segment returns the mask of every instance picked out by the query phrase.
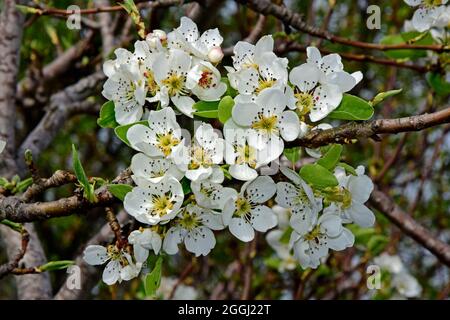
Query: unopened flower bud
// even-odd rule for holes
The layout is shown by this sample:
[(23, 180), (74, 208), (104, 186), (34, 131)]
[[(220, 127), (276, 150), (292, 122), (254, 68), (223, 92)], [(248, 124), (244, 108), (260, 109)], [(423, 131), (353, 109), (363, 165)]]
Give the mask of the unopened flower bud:
[(167, 39), (167, 35), (163, 30), (155, 29), (155, 30), (147, 35), (146, 40), (147, 42), (151, 48), (156, 48), (158, 43), (161, 43), (163, 46)]
[(214, 47), (209, 51), (208, 55), (208, 59), (213, 63), (218, 63), (223, 59), (224, 55), (223, 51), (222, 51), (221, 47)]

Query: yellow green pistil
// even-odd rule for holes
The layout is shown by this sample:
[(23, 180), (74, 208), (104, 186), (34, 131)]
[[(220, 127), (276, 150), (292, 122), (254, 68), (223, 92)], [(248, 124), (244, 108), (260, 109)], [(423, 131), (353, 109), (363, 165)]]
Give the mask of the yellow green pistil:
[(152, 210), (152, 214), (161, 217), (165, 215), (171, 210), (172, 210), (174, 205), (172, 201), (171, 202), (171, 198), (170, 194), (165, 194), (163, 195), (153, 195), (152, 198), (153, 207)]
[(177, 146), (180, 142), (180, 140), (175, 137), (174, 136), (172, 132), (169, 132), (165, 134), (158, 134), (157, 137), (157, 146), (164, 154), (166, 156), (170, 155), (171, 152), (173, 147)]
[(184, 229), (191, 230), (195, 228), (200, 225), (200, 220), (197, 216), (197, 215), (187, 212), (189, 211), (184, 211), (184, 212), (181, 218), (179, 219), (179, 223)]
[(159, 88), (159, 87), (155, 80), (154, 75), (152, 71), (149, 70), (144, 73), (147, 81), (146, 82), (149, 93), (154, 96), (158, 92)]
[(198, 82), (198, 84), (199, 86), (205, 89), (210, 88), (214, 85), (213, 82), (213, 73), (209, 70), (206, 69), (205, 71), (204, 69)]
[(178, 94), (182, 94), (183, 93), (184, 85), (186, 77), (184, 75), (180, 75), (176, 73), (170, 73), (168, 77), (161, 82), (168, 88), (168, 92), (169, 96), (174, 96)]
[(272, 87), (275, 83), (276, 81), (273, 79), (264, 80), (266, 79), (260, 79), (258, 83), (258, 87), (255, 89), (255, 93), (258, 94), (265, 89), (268, 88)]
[(239, 196), (235, 202), (236, 208), (235, 215), (237, 215), (239, 217), (243, 217), (250, 213), (252, 208), (251, 205), (246, 198), (240, 197)]
[(341, 203), (343, 209), (346, 209), (350, 207), (352, 202), (352, 197), (350, 191), (344, 188), (336, 187), (332, 187), (334, 188), (328, 188), (323, 191), (325, 198), (328, 202), (336, 202)]
[(238, 155), (236, 159), (236, 163), (237, 165), (248, 164), (250, 167), (255, 168), (257, 164), (256, 159), (256, 149), (250, 146), (246, 143), (245, 146), (238, 146), (235, 148), (236, 152)]
[(304, 236), (304, 238), (308, 241), (312, 241), (314, 240), (317, 244), (319, 241), (319, 239), (322, 234), (319, 225), (317, 225), (314, 229)]
[(192, 156), (191, 160), (189, 164), (189, 169), (191, 170), (195, 170), (199, 168), (200, 166), (204, 166), (207, 167), (212, 165), (213, 163), (211, 158), (207, 151), (203, 149), (203, 148), (199, 146), (195, 146), (192, 152)]
[(297, 101), (296, 104), (297, 108), (297, 112), (299, 116), (304, 116), (308, 114), (310, 112), (314, 105), (314, 99), (312, 95), (308, 93), (304, 93), (300, 92), (295, 94), (295, 97)]
[(252, 123), (251, 127), (256, 130), (260, 130), (264, 131), (269, 134), (278, 132), (278, 126), (277, 128), (278, 120), (278, 119), (276, 115), (267, 116), (263, 115), (259, 115), (259, 120)]
[(424, 0), (424, 6), (427, 7), (432, 7), (430, 8), (442, 5), (443, 1), (441, 0)]
[(124, 266), (128, 265), (128, 262), (126, 258), (122, 255), (121, 251), (117, 246), (113, 245), (108, 245), (107, 249), (107, 253), (110, 259), (116, 261), (116, 260), (120, 261), (121, 265)]

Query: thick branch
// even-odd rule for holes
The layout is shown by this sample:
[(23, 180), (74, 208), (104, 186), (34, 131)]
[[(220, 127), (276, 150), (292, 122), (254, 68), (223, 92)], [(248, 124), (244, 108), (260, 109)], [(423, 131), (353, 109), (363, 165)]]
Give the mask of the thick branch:
[(402, 132), (418, 131), (441, 124), (450, 122), (450, 106), (446, 109), (432, 113), (408, 117), (393, 119), (382, 119), (365, 122), (352, 122), (333, 129), (323, 130), (316, 130), (312, 131), (302, 138), (296, 141), (287, 144), (287, 146), (301, 146), (311, 148), (315, 148), (333, 143), (337, 143), (342, 144), (351, 143), (353, 139), (367, 138), (376, 136), (378, 134), (385, 134), (387, 133), (394, 134)]
[(266, 15), (272, 15), (298, 30), (306, 33), (310, 35), (336, 43), (366, 49), (381, 50), (381, 51), (401, 49), (413, 49), (430, 50), (439, 52), (450, 51), (450, 47), (442, 45), (415, 45), (405, 44), (387, 45), (357, 41), (334, 35), (332, 33), (310, 26), (303, 20), (301, 15), (293, 12), (289, 9), (283, 6), (277, 5), (268, 0), (235, 0), (238, 2), (248, 6), (256, 12)]
[(371, 205), (382, 213), (406, 234), (412, 238), (436, 256), (441, 262), (450, 267), (450, 246), (433, 236), (430, 232), (417, 222), (408, 214), (398, 207), (390, 197), (384, 193), (378, 190), (374, 190), (371, 195), (370, 202)]

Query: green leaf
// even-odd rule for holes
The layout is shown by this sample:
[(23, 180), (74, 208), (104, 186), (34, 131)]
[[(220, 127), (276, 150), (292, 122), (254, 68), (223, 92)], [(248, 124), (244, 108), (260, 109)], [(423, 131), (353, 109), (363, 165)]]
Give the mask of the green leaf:
[(184, 195), (187, 195), (192, 192), (191, 191), (190, 180), (185, 177), (184, 176), (180, 182), (181, 183)]
[(31, 14), (41, 14), (42, 12), (42, 10), (40, 9), (27, 6), (23, 5), (17, 5), (16, 3), (16, 8), (23, 13), (26, 14), (30, 13)]
[(293, 164), (297, 163), (301, 156), (301, 148), (299, 147), (295, 147), (291, 148), (288, 148), (284, 149), (283, 154), (289, 161)]
[(22, 224), (10, 221), (11, 220), (3, 219), (5, 220), (0, 220), (0, 224), (6, 225), (7, 226), (13, 230), (20, 233), (23, 231), (23, 227)]
[(446, 81), (445, 77), (446, 76), (435, 73), (428, 73), (427, 76), (427, 81), (437, 94), (441, 96), (446, 96), (450, 94), (450, 83)]
[(200, 102), (196, 102), (193, 106), (193, 109), (197, 110), (197, 112), (218, 110), (218, 107), (220, 102), (218, 101), (198, 101)]
[(322, 158), (317, 161), (317, 163), (325, 168), (330, 171), (334, 169), (339, 161), (343, 149), (342, 145), (337, 144), (332, 146), (331, 146)]
[(75, 146), (76, 145), (72, 145), (72, 156), (73, 168), (76, 176), (84, 191), (84, 197), (90, 202), (96, 202), (97, 200), (95, 195), (94, 188), (89, 182), (79, 158), (78, 152)]
[(38, 268), (41, 272), (50, 271), (61, 270), (66, 269), (70, 266), (75, 264), (75, 262), (71, 260), (64, 260), (60, 261), (52, 261), (47, 263), (43, 265), (38, 267)]
[(126, 195), (128, 193), (132, 191), (133, 187), (129, 185), (125, 184), (110, 184), (106, 186), (109, 192), (110, 192), (117, 198), (123, 202)]
[(154, 268), (150, 273), (146, 275), (145, 280), (145, 284), (144, 282), (146, 296), (153, 296), (157, 293), (156, 292), (160, 285), (161, 279), (161, 269), (163, 260), (164, 259), (160, 256), (156, 262)]
[(30, 176), (30, 178), (28, 178), (19, 182), (15, 188), (14, 193), (20, 193), (25, 191), (30, 186), (33, 184), (33, 180)]
[(234, 104), (234, 99), (230, 96), (224, 96), (220, 101), (218, 107), (218, 117), (220, 121), (220, 122), (224, 124), (232, 115), (232, 110), (235, 103)]
[(374, 106), (382, 102), (388, 98), (398, 94), (402, 92), (404, 90), (402, 89), (398, 89), (396, 90), (392, 90), (384, 92), (379, 93), (373, 98), (371, 102), (368, 102), (373, 106)]
[[(396, 35), (389, 35), (381, 39), (380, 43), (386, 45), (405, 44), (409, 41), (413, 41), (415, 39), (420, 39), (414, 42), (414, 45), (430, 45), (434, 43), (432, 36), (428, 33), (426, 34), (422, 34), (418, 32), (412, 31), (414, 32), (408, 32)], [(388, 57), (394, 59), (415, 59), (426, 56), (426, 50), (404, 49), (398, 50), (387, 50), (383, 53)]]
[(356, 170), (351, 166), (346, 163), (342, 162), (338, 162), (337, 165), (338, 166), (339, 166), (345, 169), (347, 173), (349, 173), (356, 176), (357, 174)]
[(236, 97), (238, 93), (237, 90), (232, 87), (229, 81), (228, 77), (222, 77), (221, 82), (225, 83), (227, 86), (227, 91), (225, 92), (225, 96), (231, 96), (232, 98)]
[(199, 117), (213, 119), (217, 119), (218, 117), (218, 110), (205, 110), (207, 111), (202, 111), (194, 112), (193, 114)]
[(317, 188), (322, 189), (329, 187), (333, 187), (339, 184), (335, 176), (329, 171), (325, 168), (319, 164), (307, 164), (302, 167), (299, 173), (302, 178), (308, 183), (313, 186)]
[(327, 116), (334, 119), (349, 120), (367, 120), (371, 118), (374, 114), (374, 110), (372, 106), (366, 101), (358, 97), (348, 94), (344, 94), (343, 98), (340, 104), (337, 109), (336, 109)]
[(100, 114), (99, 118), (97, 119), (97, 123), (100, 127), (105, 128), (114, 128), (120, 125), (116, 122), (115, 117), (115, 112), (114, 105), (113, 101), (108, 101), (101, 107)]
[(130, 128), (135, 125), (140, 124), (146, 126), (148, 126), (148, 121), (140, 121), (135, 123), (126, 125), (118, 126), (115, 129), (115, 133), (118, 138), (129, 146), (131, 147), (130, 143), (127, 138), (127, 133)]
[(384, 235), (373, 235), (369, 240), (367, 243), (367, 248), (373, 255), (377, 255), (381, 253), (385, 248), (389, 241), (387, 237)]

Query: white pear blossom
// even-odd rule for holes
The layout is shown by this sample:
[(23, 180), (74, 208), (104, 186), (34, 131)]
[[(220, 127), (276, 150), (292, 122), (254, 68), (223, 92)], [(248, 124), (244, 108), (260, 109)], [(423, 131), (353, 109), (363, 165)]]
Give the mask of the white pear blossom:
[(183, 202), (184, 196), (182, 187), (179, 181), (172, 177), (168, 177), (156, 183), (147, 182), (136, 187), (124, 197), (124, 207), (127, 212), (137, 220), (145, 224), (154, 225), (160, 223), (164, 224), (175, 217), (179, 211)]
[(162, 157), (149, 157), (143, 153), (139, 153), (134, 155), (132, 159), (130, 168), (133, 173), (132, 178), (134, 182), (138, 185), (145, 184), (147, 180), (153, 183), (157, 183), (167, 177), (171, 176), (179, 180), (184, 176), (183, 172), (179, 170), (177, 165), (173, 163), (173, 161), (167, 158)]
[(331, 54), (322, 58), (318, 49), (314, 47), (307, 47), (307, 63), (301, 65), (292, 69), (289, 75), (289, 80), (295, 86), (293, 91), (289, 86), (286, 91), (289, 100), (288, 104), (291, 109), (296, 109), (298, 114), (302, 117), (309, 115), (310, 121), (315, 122), (321, 120), (338, 107), (343, 97), (343, 93), (351, 90), (362, 78), (362, 72), (357, 72), (350, 74), (344, 71), (340, 56), (337, 54)]
[(227, 201), (223, 210), (223, 214), (224, 224), (228, 226), (231, 233), (240, 240), (246, 242), (252, 241), (255, 235), (255, 231), (265, 232), (277, 225), (277, 217), (273, 211), (268, 207), (264, 203), (274, 196), (277, 187), (271, 177), (265, 176), (259, 176), (255, 179), (244, 183), (238, 196), (234, 201)]
[(125, 251), (116, 247), (115, 245), (109, 245), (107, 248), (99, 245), (89, 245), (84, 251), (83, 259), (90, 265), (101, 265), (108, 262), (103, 272), (102, 279), (105, 284), (112, 285), (123, 280), (127, 281), (138, 276), (143, 263), (133, 263), (131, 256)]
[(309, 219), (309, 225), (305, 232), (299, 233), (294, 230), (291, 235), (290, 242), (290, 247), (293, 247), (294, 252), (294, 256), (299, 262), (302, 268), (316, 268), (320, 265), (321, 259), (327, 256), (330, 248), (338, 252), (354, 245), (354, 235), (347, 229), (342, 226), (342, 220), (339, 216), (334, 214), (324, 213), (317, 219)]
[(156, 49), (159, 51), (163, 51), (164, 49), (167, 45), (168, 38), (166, 32), (162, 30), (158, 29), (154, 29), (151, 33), (147, 34), (146, 38), (145, 42), (146, 41), (151, 49)]
[(274, 41), (271, 35), (264, 36), (254, 45), (247, 42), (240, 41), (234, 46), (233, 67), (225, 67), (228, 72), (228, 77), (230, 81), (230, 85), (238, 91), (242, 98), (247, 101), (260, 93), (265, 89), (270, 88), (278, 88), (283, 91), (287, 84), (288, 75), (287, 71), (288, 61), (286, 58), (279, 58), (273, 53)]
[(199, 60), (194, 65), (188, 73), (186, 83), (186, 87), (201, 100), (206, 101), (216, 101), (220, 99), (227, 89), (227, 85), (221, 81), (221, 74), (210, 62)]
[(210, 124), (203, 123), (195, 130), (195, 137), (193, 143), (187, 151), (189, 158), (186, 171), (185, 176), (192, 181), (199, 181), (207, 178), (212, 174), (215, 167), (223, 161), (224, 145), (224, 141), (214, 130)]
[(237, 196), (237, 191), (232, 188), (222, 186), (224, 179), (224, 173), (219, 167), (215, 167), (210, 177), (206, 179), (199, 181), (195, 181), (191, 182), (191, 187), (192, 191), (195, 196), (195, 200), (199, 206), (211, 209), (222, 210), (227, 200), (228, 201), (233, 201)]
[(398, 255), (390, 255), (386, 253), (383, 253), (379, 256), (374, 258), (374, 263), (380, 267), (381, 268), (387, 270), (392, 273), (398, 273), (404, 270), (404, 267), (403, 263)]
[(172, 160), (183, 171), (184, 168), (188, 160), (183, 158), (182, 148), (183, 148), (182, 132), (180, 127), (176, 120), (175, 114), (172, 108), (168, 107), (158, 111), (150, 111), (149, 115), (148, 126), (137, 124), (131, 127), (127, 133), (127, 138), (134, 149), (143, 153), (151, 157), (164, 157)]
[(445, 5), (447, 4), (448, 0), (404, 0), (408, 5), (414, 7), (419, 7), (414, 13), (412, 20), (412, 24), (415, 29), (420, 32), (426, 31), (433, 27), (437, 27), (442, 28), (448, 26), (450, 20), (449, 7)]
[(364, 166), (360, 166), (356, 169), (357, 175), (346, 175), (345, 171), (342, 167), (337, 167), (334, 173), (339, 183), (339, 188), (336, 190), (332, 190), (327, 196), (328, 200), (332, 201), (331, 205), (327, 208), (330, 212), (334, 211), (342, 216), (344, 223), (353, 222), (364, 228), (371, 227), (375, 224), (375, 216), (371, 210), (364, 205), (368, 200), (374, 188), (373, 183), (369, 177), (364, 174)]
[(257, 97), (254, 102), (237, 102), (232, 111), (232, 117), (234, 122), (240, 126), (248, 129), (248, 137), (249, 145), (259, 150), (267, 149), (267, 153), (265, 156), (267, 163), (276, 159), (281, 155), (284, 149), (284, 144), (283, 139), (287, 141), (292, 141), (298, 137), (300, 132), (300, 128), (299, 119), (296, 113), (292, 111), (284, 111), (287, 103), (286, 98), (283, 91), (273, 88), (269, 88), (260, 93)]
[(422, 287), (421, 286), (415, 277), (410, 274), (406, 272), (401, 272), (394, 275), (392, 279), (392, 285), (396, 288), (399, 293), (405, 297), (410, 298), (419, 297), (422, 291)]
[(186, 249), (190, 252), (194, 253), (197, 257), (201, 255), (207, 256), (214, 247), (216, 243), (215, 237), (212, 230), (221, 230), (225, 228), (220, 214), (216, 214), (211, 210), (199, 207), (199, 206), (191, 204), (181, 210), (174, 221), (174, 224), (166, 233), (163, 244), (163, 248), (165, 252), (172, 255), (178, 253), (178, 244), (184, 242)]
[(187, 75), (191, 68), (192, 59), (187, 52), (177, 49), (171, 49), (168, 55), (165, 53), (159, 53), (155, 58), (153, 65), (154, 78), (157, 85), (154, 97), (146, 98), (150, 102), (159, 102), (162, 108), (167, 107), (171, 101), (177, 108), (181, 112), (189, 117), (193, 117), (193, 106), (195, 102), (189, 95), (189, 91), (186, 85)]
[(134, 256), (137, 262), (143, 263), (147, 260), (150, 250), (153, 250), (156, 255), (158, 255), (160, 251), (162, 244), (162, 240), (160, 235), (155, 231), (149, 228), (140, 228), (142, 229), (132, 231), (128, 237), (128, 243), (133, 245), (133, 250)]
[(258, 176), (257, 169), (271, 161), (271, 157), (267, 157), (270, 151), (268, 147), (259, 150), (250, 144), (249, 140), (249, 129), (238, 126), (231, 118), (224, 124), (223, 130), (225, 138), (225, 162), (230, 165), (229, 170), (228, 170), (232, 177), (239, 180), (246, 181), (253, 180)]
[(186, 17), (181, 17), (180, 26), (172, 32), (168, 34), (169, 47), (182, 49), (191, 54), (203, 60), (208, 60), (213, 63), (217, 63), (220, 62), (223, 56), (221, 46), (223, 39), (217, 28), (208, 30), (201, 35), (200, 34), (197, 25), (190, 19)]
[(275, 200), (280, 206), (291, 210), (290, 224), (294, 230), (303, 235), (317, 219), (318, 214), (322, 209), (322, 199), (315, 197), (311, 187), (304, 182), (297, 173), (290, 169), (282, 166), (280, 169), (283, 174), (293, 182), (293, 184), (288, 182), (277, 182), (277, 194)]

